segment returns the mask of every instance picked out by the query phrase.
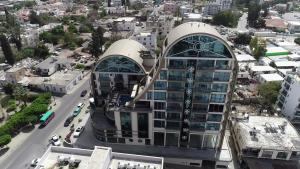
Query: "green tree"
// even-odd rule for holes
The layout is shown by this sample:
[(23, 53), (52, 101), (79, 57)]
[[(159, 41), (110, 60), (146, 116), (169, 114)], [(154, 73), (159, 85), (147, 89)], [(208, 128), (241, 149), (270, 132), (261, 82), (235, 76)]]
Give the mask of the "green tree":
[(34, 56), (35, 58), (44, 59), (48, 57), (50, 53), (49, 54), (49, 50), (44, 44), (40, 44), (35, 48), (34, 49)]
[(231, 11), (223, 11), (221, 12), (220, 12), (213, 16), (213, 23), (217, 25), (221, 25), (229, 27), (236, 27), (238, 23), (239, 15), (240, 14), (237, 14)]
[(27, 57), (32, 58), (34, 57), (34, 48), (22, 48), (21, 50), (17, 52), (16, 56), (16, 60), (21, 60), (25, 58), (29, 58)]
[(266, 41), (263, 39), (257, 37), (253, 37), (255, 38), (252, 38), (249, 45), (250, 47), (250, 49), (252, 53), (257, 60), (262, 56), (264, 56), (266, 51)]
[(277, 97), (281, 88), (281, 83), (277, 82), (267, 82), (269, 83), (265, 83), (258, 86), (258, 90), (260, 97), (261, 95), (260, 104), (263, 105), (264, 105), (268, 107), (272, 107), (273, 103), (274, 105), (277, 100)]
[(6, 60), (8, 64), (13, 65), (15, 62), (15, 57), (13, 53), (10, 45), (6, 36), (2, 34), (0, 36), (0, 41), (2, 50)]
[(16, 46), (18, 50), (21, 50), (22, 46), (21, 39), (21, 29), (20, 25), (15, 16), (10, 14), (5, 7), (5, 17), (6, 21), (4, 25), (4, 32), (8, 34), (11, 38), (12, 42), (15, 43)]
[(20, 85), (16, 85), (14, 89), (13, 94), (18, 101), (19, 99), (19, 102), (23, 101), (26, 106), (27, 104), (28, 90), (22, 86)]
[(44, 19), (43, 21), (40, 16), (39, 17), (35, 11), (31, 11), (29, 16), (29, 20), (31, 24), (39, 24), (39, 26), (41, 26), (45, 25)]
[(104, 33), (104, 31), (102, 27), (98, 27), (97, 29), (93, 31), (92, 36), (92, 40), (89, 45), (89, 49), (91, 54), (93, 55), (91, 56), (98, 57), (102, 52), (102, 47), (104, 44), (105, 43), (103, 35)]
[(5, 84), (3, 87), (3, 91), (4, 89), (5, 94), (10, 95), (12, 96), (14, 89), (14, 85), (10, 83), (8, 83), (9, 84)]
[(294, 39), (294, 42), (299, 45), (300, 45), (300, 38), (298, 37)]
[(11, 136), (8, 134), (4, 134), (6, 135), (1, 135), (0, 138), (0, 147), (4, 146), (11, 142)]
[(68, 32), (73, 33), (78, 33), (78, 31), (74, 24), (69, 24), (68, 28)]
[(249, 43), (250, 43), (252, 38), (251, 35), (244, 33), (242, 34), (238, 34), (236, 38), (234, 40), (235, 43), (238, 44), (245, 45), (249, 45)]
[(248, 16), (247, 20), (250, 27), (251, 26), (253, 27), (257, 21), (260, 15), (261, 7), (261, 6), (256, 3), (253, 3), (249, 6), (248, 11)]

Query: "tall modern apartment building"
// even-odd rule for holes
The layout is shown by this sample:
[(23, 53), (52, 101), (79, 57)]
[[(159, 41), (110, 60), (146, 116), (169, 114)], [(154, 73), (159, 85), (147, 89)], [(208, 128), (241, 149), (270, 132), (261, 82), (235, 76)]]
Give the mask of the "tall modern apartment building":
[(299, 96), (300, 90), (300, 69), (290, 72), (288, 72), (285, 78), (280, 91), (277, 101), (277, 107), (280, 108), (282, 114), (286, 116), (293, 124), (295, 124), (299, 125), (300, 123), (300, 94)]
[(232, 0), (209, 0), (204, 3), (206, 3), (203, 10), (204, 15), (214, 15), (221, 11), (228, 10), (230, 10), (232, 2)]
[(107, 145), (111, 146), (115, 151), (150, 155), (163, 156), (166, 162), (187, 165), (202, 166), (214, 163), (221, 150), (226, 127), (226, 121), (230, 107), (232, 91), (236, 76), (236, 59), (230, 47), (222, 38), (216, 30), (207, 24), (196, 22), (183, 24), (173, 29), (164, 40), (163, 49), (159, 57), (151, 56), (149, 52), (144, 46), (133, 40), (124, 39), (116, 42), (110, 46), (100, 59), (93, 72), (91, 81), (93, 97), (90, 101), (92, 106), (92, 124), (95, 137)]

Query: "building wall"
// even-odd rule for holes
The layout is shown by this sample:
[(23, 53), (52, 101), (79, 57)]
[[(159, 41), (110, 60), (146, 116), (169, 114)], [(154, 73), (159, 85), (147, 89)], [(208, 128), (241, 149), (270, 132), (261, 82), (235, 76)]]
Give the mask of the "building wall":
[(210, 0), (208, 1), (207, 2), (207, 3), (204, 8), (204, 15), (214, 15), (221, 11), (228, 10), (229, 10), (231, 6), (232, 0)]
[(146, 34), (141, 33), (135, 34), (132, 36), (132, 40), (133, 39), (144, 45), (147, 49), (152, 50), (156, 50), (157, 46), (157, 35), (156, 31), (154, 32), (150, 32)]
[(292, 123), (300, 123), (300, 94), (299, 96), (300, 90), (300, 82), (295, 79), (294, 76), (295, 75), (287, 74), (287, 75), (285, 78), (283, 84), (282, 82), (282, 87), (280, 91), (280, 95), (278, 97), (277, 102), (277, 106), (282, 109), (281, 110), (282, 114), (284, 114), (288, 119), (292, 120)]
[(116, 22), (117, 30), (120, 31), (134, 31), (135, 27), (135, 21), (122, 21), (124, 22), (120, 21), (122, 22)]

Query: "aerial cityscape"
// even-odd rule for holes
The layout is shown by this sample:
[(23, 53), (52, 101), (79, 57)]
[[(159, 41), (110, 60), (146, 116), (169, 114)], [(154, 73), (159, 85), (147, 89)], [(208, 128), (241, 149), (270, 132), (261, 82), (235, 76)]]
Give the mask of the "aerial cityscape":
[(300, 169), (300, 1), (296, 0), (0, 0), (0, 169)]

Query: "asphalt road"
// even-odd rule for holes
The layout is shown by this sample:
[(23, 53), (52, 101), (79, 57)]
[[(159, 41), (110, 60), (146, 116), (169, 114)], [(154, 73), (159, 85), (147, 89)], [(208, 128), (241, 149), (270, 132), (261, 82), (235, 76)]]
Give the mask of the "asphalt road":
[(30, 164), (33, 159), (39, 157), (43, 155), (47, 149), (49, 144), (49, 139), (55, 132), (58, 128), (62, 127), (65, 120), (70, 113), (74, 108), (82, 99), (79, 94), (85, 89), (90, 91), (90, 87), (88, 78), (85, 78), (83, 83), (79, 84), (78, 88), (70, 94), (64, 96), (60, 98), (61, 102), (59, 107), (56, 110), (54, 120), (50, 121), (48, 125), (41, 129), (37, 129), (33, 131), (32, 135), (22, 144), (22, 146), (9, 156), (6, 161), (3, 162), (0, 166), (1, 169), (25, 169), (30, 168)]

